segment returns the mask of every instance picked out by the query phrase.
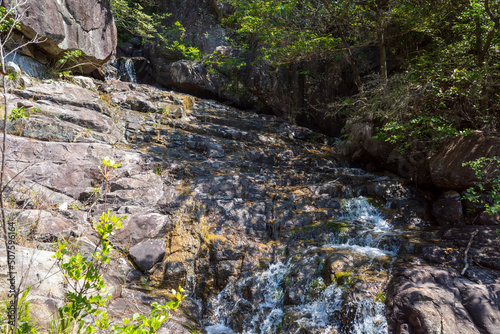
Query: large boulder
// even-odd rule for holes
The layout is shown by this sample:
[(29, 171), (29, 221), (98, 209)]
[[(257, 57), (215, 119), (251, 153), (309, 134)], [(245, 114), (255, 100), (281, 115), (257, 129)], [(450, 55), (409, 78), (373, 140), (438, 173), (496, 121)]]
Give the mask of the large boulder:
[(202, 52), (210, 53), (214, 51), (218, 45), (226, 45), (226, 34), (223, 28), (219, 24), (223, 14), (221, 10), (224, 5), (220, 2), (215, 0), (183, 0), (179, 1), (163, 0), (154, 0), (157, 10), (160, 14), (165, 13), (170, 13), (171, 15), (163, 20), (164, 27), (169, 27), (173, 25), (178, 21), (186, 28), (186, 35), (185, 37), (187, 41), (196, 43)]
[(461, 165), (464, 163), (475, 160), (481, 157), (491, 157), (500, 155), (500, 137), (488, 135), (478, 131), (468, 136), (458, 136), (451, 139), (440, 148), (429, 161), (430, 174), (432, 179), (433, 184), (442, 190), (452, 190), (461, 191), (473, 186), (473, 182), (477, 181), (474, 172), (470, 167)]
[[(117, 40), (117, 33), (110, 7), (110, 0), (48, 0), (46, 1), (28, 1), (26, 7), (27, 11), (21, 22), (21, 33), (29, 39), (39, 36), (43, 42), (23, 48), (22, 52), (26, 55), (48, 63), (61, 57), (62, 53), (68, 50), (80, 49), (86, 56), (83, 61), (87, 64), (82, 67), (82, 72), (89, 73), (108, 61), (114, 56)], [(13, 0), (7, 0), (3, 3), (8, 7), (12, 5)], [(18, 40), (22, 41), (18, 36)]]
[(500, 302), (498, 295), (500, 285), (493, 279), (479, 279), (471, 272), (468, 279), (459, 276), (457, 272), (428, 266), (408, 268), (397, 274), (389, 305), (392, 310), (390, 321), (395, 333), (419, 333), (423, 334), (440, 333), (448, 334), (455, 333), (471, 334), (476, 333), (487, 333), (492, 334), (499, 333)]

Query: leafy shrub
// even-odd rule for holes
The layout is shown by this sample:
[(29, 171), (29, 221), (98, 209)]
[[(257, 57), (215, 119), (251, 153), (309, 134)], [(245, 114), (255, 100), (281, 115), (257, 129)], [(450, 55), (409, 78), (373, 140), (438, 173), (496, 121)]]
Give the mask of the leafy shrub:
[[(65, 280), (69, 288), (65, 296), (65, 305), (58, 309), (57, 317), (51, 323), (50, 333), (56, 334), (65, 333), (94, 333), (100, 330), (108, 330), (110, 323), (110, 317), (104, 309), (111, 296), (106, 294), (107, 288), (101, 273), (110, 262), (113, 248), (108, 238), (115, 232), (122, 227), (122, 223), (125, 217), (117, 217), (109, 211), (101, 214), (98, 221), (94, 222), (93, 226), (98, 235), (99, 239), (93, 253), (87, 256), (83, 256), (79, 253), (70, 255), (70, 248), (67, 242), (58, 242), (58, 249), (54, 256), (56, 258)], [(169, 319), (171, 310), (177, 309), (185, 296), (183, 288), (179, 288), (179, 292), (173, 291), (177, 301), (168, 302), (164, 305), (152, 304), (153, 309), (148, 316), (138, 314), (134, 314), (132, 319), (123, 319), (123, 324), (116, 324), (112, 326), (112, 333), (155, 333), (164, 322)], [(114, 170), (122, 164), (106, 156), (102, 161), (104, 166), (99, 168), (105, 180), (104, 197), (107, 191), (107, 183)], [(92, 323), (88, 319), (93, 319)]]
[[(29, 312), (32, 307), (31, 306), (29, 300), (27, 300), (28, 295), (32, 288), (33, 287), (28, 287), (21, 295), (17, 302), (17, 308), (18, 326), (15, 334), (22, 334), (37, 333), (38, 327), (35, 321), (31, 317)], [(5, 300), (5, 302), (0, 305), (0, 333), (10, 333), (10, 332), (7, 326), (3, 326), (8, 322), (7, 314), (8, 315), (10, 303), (9, 300)]]
[[(463, 166), (469, 166), (474, 172), (477, 180), (474, 182), (474, 186), (468, 189), (463, 197), (465, 199), (475, 203), (480, 203), (484, 205), (486, 213), (490, 214), (494, 214), (500, 211), (500, 157), (496, 156), (490, 158), (484, 157), (464, 163)], [(484, 201), (484, 195), (489, 196), (491, 201)]]
[(415, 116), (406, 122), (399, 120), (390, 121), (378, 128), (375, 138), (381, 139), (397, 146), (400, 153), (404, 153), (408, 149), (417, 142), (424, 143), (428, 148), (432, 148), (447, 138), (458, 135), (468, 135), (471, 131), (467, 129), (460, 131), (454, 126), (453, 122), (440, 115), (428, 115), (422, 114)]
[(197, 60), (201, 59), (201, 52), (198, 48), (188, 41), (186, 39), (186, 30), (182, 24), (177, 21), (171, 27), (166, 27), (161, 24), (161, 20), (166, 16), (154, 15), (154, 20), (157, 31), (155, 35), (157, 41), (157, 45), (165, 52), (175, 59), (180, 59)]

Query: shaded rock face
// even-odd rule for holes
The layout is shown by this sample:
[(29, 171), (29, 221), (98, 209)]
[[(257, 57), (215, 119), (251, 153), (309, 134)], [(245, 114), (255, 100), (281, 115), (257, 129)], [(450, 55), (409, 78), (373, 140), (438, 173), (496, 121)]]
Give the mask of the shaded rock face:
[[(276, 68), (265, 66), (248, 65), (240, 69), (226, 69), (216, 66), (209, 72), (202, 64), (185, 61), (177, 61), (150, 43), (144, 48), (142, 55), (151, 61), (154, 78), (160, 85), (203, 97), (214, 98), (220, 101), (229, 101), (240, 108), (255, 109), (280, 116), (294, 123), (312, 128), (316, 131), (332, 136), (338, 136), (344, 124), (343, 117), (329, 113), (328, 104), (337, 101), (339, 97), (347, 97), (357, 91), (352, 70), (346, 58), (342, 56), (335, 60), (315, 59)], [(230, 5), (224, 2), (210, 0), (180, 1), (174, 2), (162, 0), (155, 0), (159, 12), (173, 13), (165, 22), (166, 26), (178, 21), (186, 28), (186, 34), (201, 51), (209, 54), (215, 52), (216, 57), (241, 56), (250, 65), (255, 60), (239, 55), (237, 51), (227, 45), (225, 38), (226, 33), (219, 21), (233, 12)], [(363, 75), (377, 68), (378, 64), (378, 52), (376, 48), (367, 47), (358, 51), (358, 69)], [(133, 47), (131, 42), (127, 48)]]
[(225, 36), (225, 32), (219, 24), (223, 14), (221, 10), (224, 5), (214, 0), (206, 0), (184, 1), (173, 2), (168, 0), (154, 0), (157, 7), (158, 13), (171, 13), (172, 15), (163, 21), (164, 25), (168, 27), (179, 21), (186, 29), (187, 34), (186, 39), (189, 40), (199, 47), (202, 52), (208, 53), (212, 53), (218, 46), (226, 44)]
[[(117, 32), (111, 12), (109, 0), (67, 0), (61, 1), (50, 0), (46, 1), (28, 1), (26, 16), (22, 21), (21, 33), (30, 39), (37, 35), (42, 38), (42, 43), (30, 45), (23, 49), (22, 53), (46, 63), (59, 59), (64, 51), (78, 49), (87, 55), (85, 62), (90, 62), (94, 65), (84, 65), (82, 69), (84, 73), (89, 73), (108, 61), (114, 55), (117, 41)], [(8, 0), (5, 5), (9, 6), (12, 2)]]
[(429, 166), (432, 182), (439, 188), (443, 190), (451, 190), (461, 191), (471, 187), (476, 179), (474, 172), (469, 166), (462, 166), (462, 163), (475, 160), (481, 157), (491, 157), (500, 155), (500, 138), (477, 132), (467, 136), (461, 136), (451, 139), (440, 148), (429, 161)]
[(500, 277), (499, 273), (500, 241), (494, 228), (486, 226), (467, 226), (465, 227), (454, 227), (423, 232), (416, 241), (411, 242), (402, 258), (398, 261), (388, 296), (388, 304), (392, 311), (390, 324), (392, 332), (399, 333), (498, 333), (500, 315), (499, 282)]
[[(212, 98), (222, 101), (228, 101), (241, 108), (255, 108), (268, 113), (272, 113), (293, 122), (331, 136), (339, 135), (344, 124), (342, 118), (328, 113), (327, 108), (321, 108), (339, 97), (349, 95), (355, 92), (356, 88), (348, 66), (345, 61), (338, 64), (331, 64), (324, 61), (313, 62), (287, 67), (281, 67), (277, 70), (267, 67), (247, 66), (243, 69), (229, 73), (210, 71), (203, 65), (193, 61), (183, 60), (174, 62), (157, 54), (150, 56), (153, 70), (152, 74), (156, 82), (164, 86), (184, 92), (206, 98)], [(224, 48), (219, 47), (217, 51), (224, 53)], [(147, 73), (142, 72), (143, 77), (147, 77)], [(305, 72), (313, 73), (309, 75), (301, 74)]]
[(246, 66), (240, 75), (246, 89), (258, 99), (253, 107), (272, 113), (297, 124), (311, 128), (316, 131), (331, 136), (339, 136), (345, 122), (341, 117), (330, 114), (327, 105), (342, 97), (346, 97), (353, 94), (357, 91), (351, 69), (346, 60), (342, 58), (336, 62), (319, 59), (287, 66), (282, 66), (277, 69), (268, 67)]
[[(496, 314), (495, 286), (473, 278), (468, 274), (486, 275), (485, 266), (493, 272), (500, 269), (495, 226), (466, 226), (464, 230), (454, 225), (448, 230), (424, 232), (429, 225), (430, 209), (414, 190), (405, 187), (400, 179), (371, 174), (362, 170), (349, 168), (337, 154), (334, 139), (288, 123), (274, 116), (244, 112), (216, 102), (119, 81), (95, 82), (76, 80), (78, 84), (45, 82), (14, 91), (9, 96), (9, 110), (22, 105), (29, 116), (8, 123), (6, 177), (14, 178), (7, 194), (9, 217), (18, 223), (22, 242), (34, 246), (48, 259), (58, 241), (69, 240), (82, 254), (90, 254), (98, 241), (91, 222), (107, 209), (124, 218), (123, 227), (110, 238), (117, 252), (104, 276), (113, 296), (108, 308), (115, 321), (136, 312), (132, 304), (147, 312), (150, 301), (165, 302), (163, 298), (144, 294), (144, 285), (159, 289), (185, 287), (196, 302), (187, 300), (184, 312), (170, 330), (183, 334), (182, 323), (211, 333), (218, 332), (325, 333), (344, 333), (372, 326), (375, 332), (386, 332), (389, 325), (385, 316), (388, 310), (395, 310), (392, 320), (419, 333), (432, 333), (440, 319), (436, 314), (445, 310), (450, 301), (463, 305), (452, 315), (472, 334), (477, 327), (487, 334), (495, 323), (482, 316), (478, 300), (488, 297), (487, 309)], [(461, 295), (419, 291), (419, 281), (408, 283), (413, 274), (395, 275), (424, 262), (430, 269), (419, 275), (439, 292), (446, 284), (430, 280), (429, 275), (445, 266), (461, 270), (464, 263), (462, 255), (475, 228), (479, 228), (469, 250), (469, 268), (464, 276), (456, 275), (451, 278)], [(47, 313), (61, 303), (65, 286), (54, 278), (53, 296), (47, 301), (45, 291), (33, 293), (38, 305), (49, 305), (34, 310)], [(100, 168), (106, 155), (123, 164), (105, 181)], [(391, 276), (395, 281), (394, 304), (383, 302)], [(434, 298), (436, 307), (418, 303), (425, 298)], [(446, 321), (444, 333), (453, 333), (452, 324)], [(418, 314), (418, 320), (408, 320), (411, 314)], [(424, 297), (414, 298), (414, 290)], [(404, 306), (409, 299), (415, 306)]]
[(394, 332), (400, 333), (497, 333), (500, 325), (500, 301), (499, 294), (500, 290), (499, 277), (497, 273), (470, 272), (467, 278), (460, 277), (457, 272), (426, 266), (405, 269), (397, 279), (394, 298), (389, 302), (394, 305), (392, 317), (395, 321), (394, 326)]
[(454, 191), (448, 191), (439, 197), (433, 204), (433, 214), (439, 224), (444, 226), (451, 225), (461, 225), (465, 224), (460, 194)]

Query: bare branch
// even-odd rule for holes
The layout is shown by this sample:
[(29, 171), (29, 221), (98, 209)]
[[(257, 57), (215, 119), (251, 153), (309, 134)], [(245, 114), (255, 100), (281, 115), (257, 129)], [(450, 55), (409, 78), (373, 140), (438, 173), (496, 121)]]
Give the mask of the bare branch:
[(46, 41), (48, 39), (46, 38), (42, 40), (41, 37), (38, 36), (38, 32), (35, 37), (31, 40), (23, 44), (16, 47), (5, 55), (4, 58), (6, 58), (13, 53), (14, 53), (18, 50), (28, 45), (33, 44), (42, 43)]

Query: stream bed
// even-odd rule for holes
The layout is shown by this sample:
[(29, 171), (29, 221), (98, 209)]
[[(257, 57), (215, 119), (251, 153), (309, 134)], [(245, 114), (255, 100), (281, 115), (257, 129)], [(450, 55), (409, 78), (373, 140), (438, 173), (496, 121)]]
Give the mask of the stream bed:
[[(126, 218), (121, 229), (110, 240), (120, 252), (111, 262), (105, 277), (114, 294), (108, 309), (115, 321), (131, 316), (138, 308), (145, 313), (151, 301), (165, 302), (171, 297), (167, 292), (182, 285), (189, 294), (165, 331), (175, 333), (243, 334), (300, 333), (324, 334), (377, 333), (500, 333), (500, 270), (498, 238), (494, 227), (458, 226), (443, 228), (432, 226), (428, 200), (401, 179), (389, 174), (373, 174), (350, 166), (349, 157), (341, 156), (340, 141), (269, 115), (243, 111), (218, 102), (111, 79), (96, 86), (87, 80), (88, 89), (62, 82), (43, 82), (12, 92), (11, 107), (22, 105), (31, 116), (8, 123), (8, 175), (23, 174), (9, 192), (9, 209), (29, 247), (24, 253), (39, 252), (48, 259), (57, 241), (67, 240), (91, 249), (96, 237), (91, 222), (107, 209)], [(52, 273), (51, 259), (35, 269), (52, 280), (32, 291), (36, 311), (51, 315), (67, 289), (60, 274)], [(106, 155), (122, 163), (109, 180), (106, 200), (99, 195), (103, 182), (98, 166)], [(470, 265), (464, 273), (464, 251), (472, 234), (477, 235), (469, 250)], [(38, 284), (37, 276), (26, 275), (25, 284)]]

